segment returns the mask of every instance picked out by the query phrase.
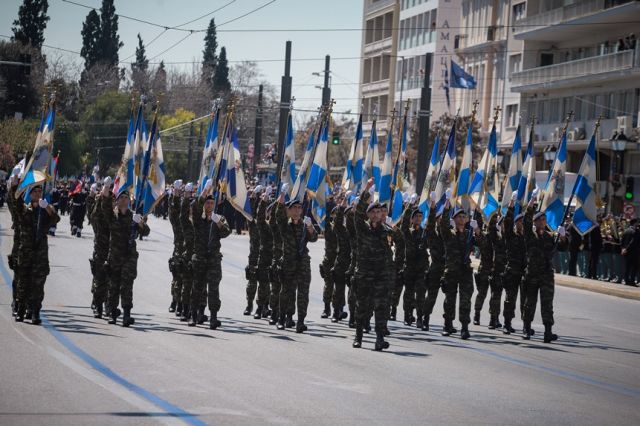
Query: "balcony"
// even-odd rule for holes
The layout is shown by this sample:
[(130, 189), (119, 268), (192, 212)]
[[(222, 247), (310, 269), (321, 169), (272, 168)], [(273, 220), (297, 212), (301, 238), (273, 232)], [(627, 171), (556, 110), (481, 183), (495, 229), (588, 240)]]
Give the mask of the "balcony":
[(368, 0), (365, 10), (365, 16), (372, 14), (391, 6), (395, 6), (396, 0)]
[(637, 46), (635, 51), (629, 50), (598, 56), (547, 66), (534, 68), (511, 74), (512, 90), (518, 92), (554, 88), (562, 88), (585, 85), (606, 79), (612, 79), (625, 77), (629, 75), (640, 73), (640, 63), (639, 58), (640, 46)]
[[(514, 38), (521, 40), (544, 41), (555, 41), (565, 39), (573, 39), (593, 35), (593, 29), (589, 24), (597, 24), (599, 32), (620, 31), (620, 22), (632, 21), (640, 15), (640, 2), (628, 0), (628, 2), (607, 0), (585, 0), (566, 6), (526, 17), (515, 22), (514, 29)], [(632, 28), (635, 24), (630, 24)]]
[(478, 34), (461, 34), (458, 38), (458, 46), (455, 47), (458, 52), (463, 53), (470, 53), (476, 50), (479, 51), (486, 51), (489, 46), (506, 41), (507, 32), (505, 26), (490, 26), (485, 28)]

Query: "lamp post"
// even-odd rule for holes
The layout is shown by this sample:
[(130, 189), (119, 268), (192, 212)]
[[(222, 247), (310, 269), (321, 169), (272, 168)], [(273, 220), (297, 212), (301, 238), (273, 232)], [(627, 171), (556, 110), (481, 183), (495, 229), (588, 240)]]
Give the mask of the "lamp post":
[(610, 179), (611, 185), (611, 190), (609, 195), (608, 212), (612, 210), (611, 206), (615, 191), (620, 187), (621, 183), (618, 171), (618, 165), (621, 161), (627, 144), (628, 139), (623, 133), (619, 134), (615, 133), (611, 140), (611, 148), (615, 158), (612, 159), (611, 164), (611, 175)]

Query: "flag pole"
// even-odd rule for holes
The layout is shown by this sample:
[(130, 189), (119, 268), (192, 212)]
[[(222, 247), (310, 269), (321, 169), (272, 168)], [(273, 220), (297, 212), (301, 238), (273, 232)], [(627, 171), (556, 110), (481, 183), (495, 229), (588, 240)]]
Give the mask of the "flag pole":
[[(574, 113), (572, 109), (567, 115), (561, 136), (557, 144), (556, 153), (554, 160), (549, 170), (547, 179), (544, 190), (542, 192), (542, 198), (538, 204), (538, 212), (541, 209), (548, 185), (553, 169), (555, 166), (560, 145), (567, 131), (568, 126)], [(563, 196), (564, 199), (564, 193)]]

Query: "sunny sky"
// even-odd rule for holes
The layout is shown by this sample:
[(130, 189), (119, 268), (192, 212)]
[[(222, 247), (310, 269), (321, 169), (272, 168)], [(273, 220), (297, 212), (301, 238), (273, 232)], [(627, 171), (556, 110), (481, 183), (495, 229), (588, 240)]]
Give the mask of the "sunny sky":
[[(324, 55), (332, 56), (332, 95), (336, 100), (335, 111), (358, 110), (358, 87), (361, 32), (352, 30), (362, 27), (362, 0), (189, 0), (175, 1), (165, 0), (115, 1), (117, 13), (165, 26), (177, 26), (187, 23), (179, 28), (191, 30), (205, 30), (212, 16), (218, 26), (218, 46), (226, 46), (230, 62), (249, 60), (256, 60), (266, 80), (279, 87), (284, 68), (285, 40), (292, 40), (292, 58), (293, 95), (297, 98), (296, 107), (314, 109), (320, 104), (321, 91), (313, 86), (322, 84), (322, 78), (311, 75), (324, 69)], [(120, 60), (132, 61), (137, 41), (136, 36), (139, 32), (147, 46), (147, 56), (152, 63), (164, 59), (165, 63), (199, 61), (202, 56), (204, 32), (166, 31), (162, 28), (121, 17), (119, 21), (119, 35), (124, 44), (120, 51)], [(45, 44), (78, 52), (81, 48), (81, 28), (89, 9), (77, 4), (100, 8), (101, 0), (73, 0), (74, 4), (60, 0), (49, 0), (49, 20), (45, 34)], [(0, 4), (0, 36), (11, 36), (12, 21), (16, 18), (22, 0), (3, 0)], [(46, 53), (62, 54), (78, 61), (78, 74), (82, 67), (82, 59), (77, 55), (44, 48)], [(299, 31), (314, 29), (348, 29), (353, 31)], [(175, 64), (167, 68), (191, 66), (187, 64)], [(219, 8), (222, 8), (211, 15), (194, 20)], [(184, 40), (168, 51), (162, 52), (184, 38)], [(247, 31), (243, 30), (288, 30), (284, 31)], [(264, 5), (264, 7), (243, 17), (247, 13)]]

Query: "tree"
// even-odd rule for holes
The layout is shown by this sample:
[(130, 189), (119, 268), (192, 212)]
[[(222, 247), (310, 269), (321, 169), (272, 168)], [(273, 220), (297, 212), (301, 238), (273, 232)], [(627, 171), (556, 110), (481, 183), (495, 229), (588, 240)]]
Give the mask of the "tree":
[(101, 59), (113, 67), (117, 67), (119, 60), (118, 50), (124, 45), (122, 44), (117, 33), (118, 29), (118, 16), (115, 12), (114, 0), (103, 0), (100, 12), (100, 32), (99, 45), (101, 53)]
[(29, 45), (23, 45), (18, 42), (8, 42), (0, 41), (0, 58), (9, 62), (30, 63), (30, 66), (19, 66), (12, 64), (0, 64), (0, 118), (18, 116), (33, 117), (37, 112), (40, 101), (38, 91), (44, 80), (44, 62), (42, 57), (35, 48)]
[(223, 96), (227, 94), (231, 89), (231, 85), (229, 79), (229, 69), (226, 54), (226, 48), (223, 46), (221, 49), (214, 75), (213, 84), (214, 94)]
[(215, 21), (213, 17), (209, 24), (204, 41), (205, 41), (205, 47), (203, 51), (203, 56), (202, 77), (204, 81), (208, 83), (212, 91), (214, 86), (214, 75), (218, 60), (217, 53), (217, 42)]
[(135, 52), (136, 60), (131, 65), (133, 86), (134, 90), (137, 90), (142, 93), (147, 93), (149, 89), (148, 58), (146, 58), (145, 48), (140, 34), (138, 32), (138, 45)]
[(46, 23), (51, 19), (47, 16), (48, 4), (48, 0), (24, 0), (19, 9), (18, 15), (18, 19), (14, 20), (12, 29), (13, 33), (12, 40), (18, 41), (24, 45), (30, 45), (40, 50), (44, 40), (44, 31), (46, 27)]
[(18, 120), (11, 118), (0, 121), (0, 169), (10, 171), (19, 159), (24, 157), (27, 152), (33, 149), (37, 132), (38, 122), (36, 119), (30, 120)]
[(166, 93), (167, 89), (167, 73), (165, 69), (164, 61), (161, 61), (155, 73), (152, 84), (152, 92), (157, 96)]
[(82, 39), (82, 48), (80, 53), (82, 58), (85, 60), (85, 70), (90, 70), (93, 66), (97, 64), (101, 57), (101, 53), (99, 48), (100, 38), (100, 18), (98, 14), (95, 10), (91, 10), (87, 15), (81, 31)]

